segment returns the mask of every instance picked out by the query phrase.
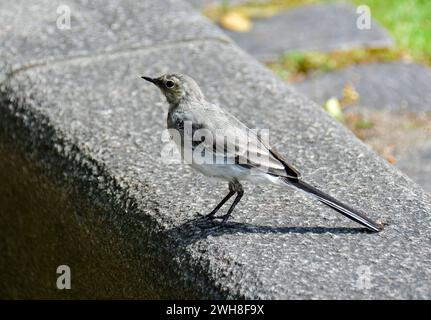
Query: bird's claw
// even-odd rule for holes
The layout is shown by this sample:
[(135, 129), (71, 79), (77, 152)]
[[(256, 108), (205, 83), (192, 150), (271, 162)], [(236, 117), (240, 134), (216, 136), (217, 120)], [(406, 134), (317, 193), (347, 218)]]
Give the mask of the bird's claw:
[(218, 219), (221, 217), (216, 217), (215, 214), (212, 213), (208, 214), (202, 214), (198, 212), (196, 212), (197, 216), (201, 218), (207, 220), (211, 220)]

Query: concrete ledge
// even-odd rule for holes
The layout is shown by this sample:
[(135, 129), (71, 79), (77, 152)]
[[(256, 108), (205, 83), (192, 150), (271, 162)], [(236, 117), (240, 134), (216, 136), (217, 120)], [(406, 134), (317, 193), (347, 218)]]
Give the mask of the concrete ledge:
[[(128, 0), (98, 0), (92, 1), (70, 0), (41, 0), (30, 4), (24, 0), (8, 0), (0, 2), (0, 19), (2, 23), (0, 34), (0, 81), (7, 72), (53, 61), (64, 60), (74, 57), (86, 56), (108, 52), (124, 51), (158, 44), (210, 38), (228, 41), (227, 37), (218, 29), (213, 26), (208, 20), (192, 9), (191, 4), (178, 0), (138, 1)], [(65, 27), (63, 17), (67, 9), (70, 14), (70, 28)], [(59, 30), (57, 23), (63, 28)]]
[[(163, 43), (151, 48), (70, 59), (34, 67), (14, 73), (0, 87), (0, 134), (2, 178), (9, 183), (0, 190), (1, 225), (11, 227), (2, 229), (1, 244), (7, 257), (0, 262), (2, 281), (0, 297), (129, 297), (164, 298), (431, 298), (430, 233), (431, 199), (422, 189), (372, 152), (313, 103), (296, 93), (264, 67), (232, 44), (216, 40), (197, 39), (184, 42)], [(385, 221), (390, 224), (381, 234), (369, 234), (317, 203), (299, 193), (267, 187), (246, 186), (246, 195), (235, 213), (231, 228), (224, 230), (203, 230), (195, 224), (196, 212), (206, 212), (224, 195), (226, 186), (212, 185), (185, 166), (163, 164), (160, 160), (161, 134), (165, 124), (166, 106), (160, 94), (138, 78), (142, 74), (158, 74), (167, 71), (185, 72), (198, 80), (210, 100), (219, 103), (250, 126), (271, 129), (271, 142), (303, 172), (305, 179), (337, 197), (367, 211), (372, 218)], [(71, 292), (55, 291), (55, 266), (68, 263), (76, 272)], [(369, 268), (372, 286), (365, 288), (357, 285), (361, 267)]]

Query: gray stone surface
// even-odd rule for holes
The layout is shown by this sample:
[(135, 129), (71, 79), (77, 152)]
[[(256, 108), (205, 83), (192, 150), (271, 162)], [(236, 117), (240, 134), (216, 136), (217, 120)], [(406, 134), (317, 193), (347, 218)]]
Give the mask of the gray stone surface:
[[(47, 257), (46, 252), (34, 253), (29, 246), (19, 246), (21, 256), (39, 262), (36, 274), (41, 277), (52, 270), (44, 267), (51, 261), (64, 261), (65, 253), (71, 265), (78, 262), (80, 251), (74, 246), (85, 246), (84, 232), (91, 240), (87, 243), (101, 243), (101, 248), (88, 255), (86, 262), (96, 277), (130, 274), (134, 288), (139, 283), (159, 291), (146, 293), (146, 297), (285, 298), (431, 298), (430, 196), (405, 176), (377, 156), (315, 104), (297, 94), (268, 70), (235, 46), (212, 40), (197, 40), (125, 52), (86, 57), (32, 68), (15, 74), (0, 90), (0, 138), (12, 140), (49, 179), (90, 199), (89, 210), (74, 209), (75, 216), (60, 210), (47, 221), (41, 216), (37, 221), (44, 222), (49, 234), (69, 234), (71, 228), (79, 230), (73, 242), (61, 242), (63, 256)], [(185, 72), (196, 78), (210, 100), (218, 103), (252, 127), (271, 128), (270, 140), (304, 175), (308, 181), (339, 198), (367, 211), (370, 217), (389, 223), (380, 234), (370, 234), (336, 213), (298, 192), (267, 186), (256, 187), (247, 184), (244, 200), (237, 207), (229, 228), (216, 230), (202, 229), (195, 212), (207, 212), (226, 192), (226, 185), (212, 184), (186, 166), (163, 164), (161, 160), (161, 135), (165, 126), (166, 104), (158, 90), (139, 79), (140, 74), (155, 75), (169, 71)], [(362, 288), (358, 279), (364, 269), (370, 272), (370, 288)], [(105, 267), (102, 252), (109, 252), (120, 257)], [(31, 229), (22, 217), (14, 234), (23, 235), (22, 228)], [(103, 282), (109, 296), (113, 296), (110, 282)], [(84, 288), (77, 285), (73, 294), (78, 295)], [(33, 234), (32, 242), (44, 241)], [(122, 263), (132, 267), (120, 269)], [(62, 198), (69, 201), (67, 192)]]
[[(50, 60), (61, 60), (76, 56), (83, 56), (106, 52), (119, 51), (144, 47), (175, 41), (185, 41), (200, 38), (215, 38), (226, 40), (226, 37), (205, 18), (191, 8), (190, 4), (177, 0), (139, 1), (129, 0), (98, 0), (94, 1), (76, 0), (43, 0), (37, 1), (15, 0), (0, 1), (0, 19), (1, 23), (0, 38), (0, 81), (5, 72), (30, 65), (43, 63)], [(59, 6), (66, 6), (70, 8), (71, 18), (70, 29), (57, 29), (57, 20), (63, 12)]]
[(399, 160), (396, 164), (397, 167), (404, 172), (416, 182), (424, 188), (427, 192), (431, 193), (431, 141), (421, 146), (416, 152), (412, 152), (403, 156)]
[(398, 63), (376, 64), (372, 63), (350, 67), (341, 71), (333, 72), (316, 77), (294, 85), (296, 89), (318, 103), (322, 104), (332, 97), (342, 97), (343, 89), (347, 83), (351, 83), (360, 95), (360, 99), (356, 103), (358, 106), (365, 107), (375, 110), (395, 110), (406, 109), (414, 112), (431, 111), (431, 69), (420, 65)]
[(371, 30), (361, 30), (356, 27), (357, 16), (355, 7), (349, 4), (335, 3), (327, 4), (306, 5), (288, 10), (268, 19), (255, 20), (251, 31), (246, 33), (239, 33), (226, 30), (226, 33), (246, 51), (261, 60), (275, 60), (282, 54), (289, 51), (298, 51), (311, 50), (330, 51), (336, 49), (369, 48), (382, 48), (391, 47), (393, 42), (385, 30), (379, 26), (376, 22), (372, 21)]

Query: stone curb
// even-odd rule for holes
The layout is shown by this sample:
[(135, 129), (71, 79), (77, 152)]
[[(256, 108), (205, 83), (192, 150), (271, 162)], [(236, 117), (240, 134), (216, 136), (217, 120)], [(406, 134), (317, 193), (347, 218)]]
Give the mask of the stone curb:
[[(429, 241), (431, 202), (429, 195), (401, 173), (386, 163), (313, 103), (296, 93), (264, 67), (228, 41), (197, 39), (141, 49), (84, 57), (37, 66), (16, 73), (0, 87), (0, 140), (3, 178), (13, 187), (4, 187), (0, 200), (6, 209), (1, 215), (1, 225), (8, 225), (0, 241), (5, 257), (0, 270), (5, 275), (0, 294), (7, 297), (93, 297), (297, 299), (314, 298), (429, 298), (431, 281), (429, 259), (431, 250)], [(300, 193), (246, 185), (246, 197), (236, 211), (230, 227), (224, 230), (201, 229), (196, 221), (196, 212), (206, 212), (225, 192), (226, 186), (213, 185), (187, 167), (162, 163), (160, 138), (164, 127), (165, 104), (160, 94), (138, 78), (143, 73), (152, 75), (175, 70), (195, 77), (210, 100), (219, 103), (251, 127), (270, 128), (273, 144), (302, 171), (308, 181), (341, 199), (366, 210), (371, 217), (385, 221), (389, 224), (381, 234), (370, 234)], [(55, 266), (68, 262), (76, 272), (74, 288), (69, 294), (53, 289)], [(16, 283), (32, 284), (21, 290), (16, 290)], [(362, 270), (369, 272), (365, 282), (361, 280)]]

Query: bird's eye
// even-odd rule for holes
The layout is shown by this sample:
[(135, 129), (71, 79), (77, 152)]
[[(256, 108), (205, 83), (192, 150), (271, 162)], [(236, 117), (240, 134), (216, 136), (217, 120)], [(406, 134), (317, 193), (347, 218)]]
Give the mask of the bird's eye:
[(165, 82), (167, 83), (165, 84), (167, 88), (173, 88), (175, 84), (174, 83), (173, 81), (169, 80)]

